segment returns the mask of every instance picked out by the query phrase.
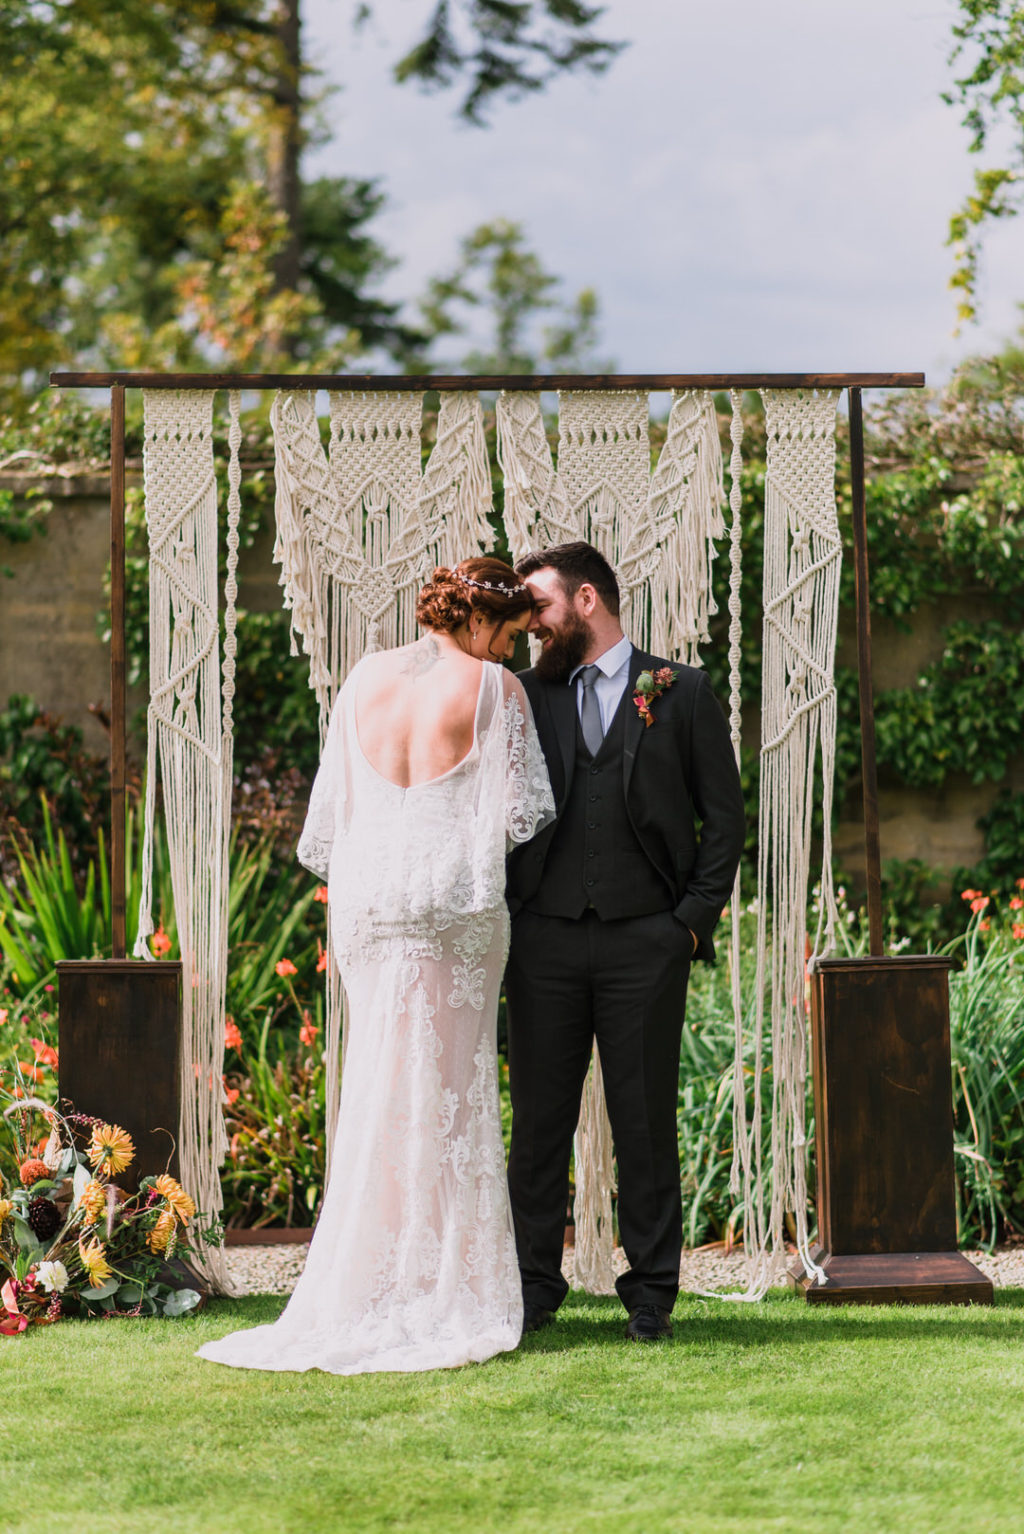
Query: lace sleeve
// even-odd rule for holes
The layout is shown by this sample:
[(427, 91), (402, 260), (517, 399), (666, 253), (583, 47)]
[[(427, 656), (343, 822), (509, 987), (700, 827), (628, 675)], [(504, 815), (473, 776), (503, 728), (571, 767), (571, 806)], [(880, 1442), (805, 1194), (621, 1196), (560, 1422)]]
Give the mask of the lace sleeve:
[(520, 683), (509, 677), (510, 686), (504, 703), (504, 732), (508, 769), (506, 784), (506, 835), (508, 848), (527, 841), (555, 816), (555, 805), (546, 766), (529, 703)]
[(337, 835), (343, 830), (347, 816), (347, 774), (343, 711), (344, 705), (344, 690), (335, 701), (321, 762), (313, 784), (307, 814), (298, 843), (297, 858), (304, 867), (324, 880), (328, 877), (333, 846)]

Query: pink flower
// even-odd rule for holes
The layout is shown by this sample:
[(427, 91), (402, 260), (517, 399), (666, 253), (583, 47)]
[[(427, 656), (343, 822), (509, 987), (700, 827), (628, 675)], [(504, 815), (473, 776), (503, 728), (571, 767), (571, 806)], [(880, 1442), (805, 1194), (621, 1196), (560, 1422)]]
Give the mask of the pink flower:
[(5, 1008), (0, 1008), (0, 1027), (8, 1022), (9, 1014), (9, 1009)]
[(55, 989), (54, 985), (49, 983), (44, 986), (44, 991), (48, 993), (52, 993)]
[(289, 959), (283, 958), (276, 963), (275, 968), (275, 972), (279, 977), (284, 978), (292, 976), (297, 973), (297, 968)]
[(156, 932), (150, 937), (150, 945), (155, 956), (159, 958), (165, 956), (171, 949), (172, 945), (170, 939), (160, 923)]

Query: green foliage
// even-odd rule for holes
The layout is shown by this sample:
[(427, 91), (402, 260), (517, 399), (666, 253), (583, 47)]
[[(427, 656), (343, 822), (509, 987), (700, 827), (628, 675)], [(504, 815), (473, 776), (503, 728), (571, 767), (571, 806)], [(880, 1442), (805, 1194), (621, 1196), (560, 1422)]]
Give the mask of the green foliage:
[[(393, 68), (398, 83), (413, 79), (425, 89), (447, 88), (460, 79), (467, 87), (459, 112), (468, 122), (480, 126), (488, 109), (503, 96), (515, 98), (541, 90), (557, 74), (579, 70), (594, 74), (603, 72), (625, 45), (597, 38), (590, 29), (602, 14), (602, 8), (587, 6), (579, 0), (522, 0), (438, 0), (421, 37)], [(360, 6), (360, 19), (365, 21), (374, 10), (372, 3)]]
[(268, 1012), (254, 1047), (243, 1047), (225, 1080), (233, 1098), (225, 1116), (230, 1149), (221, 1176), (224, 1199), (223, 1219), (227, 1225), (250, 1227), (308, 1226), (314, 1224), (322, 1199), (325, 1171), (324, 1056), (313, 1047), (320, 1028), (308, 1018), (303, 1025), (304, 1042), (297, 1052), (278, 1043), (275, 1058), (269, 1058), (270, 1016)]
[(13, 870), (17, 847), (40, 841), (54, 819), (67, 835), (72, 865), (80, 872), (96, 854), (97, 841), (108, 818), (109, 775), (106, 760), (84, 748), (82, 733), (77, 727), (65, 725), (42, 710), (26, 695), (13, 695), (0, 713), (0, 878)]
[(1008, 630), (1000, 620), (976, 625), (961, 621), (948, 626), (942, 658), (923, 669), (916, 686), (883, 693), (875, 702), (879, 761), (893, 767), (904, 782), (916, 786), (940, 785), (952, 771), (968, 775), (974, 784), (1002, 779), (1011, 756), (1021, 752), (1020, 720), (1024, 715), (1024, 631)]
[(539, 256), (527, 246), (521, 224), (499, 218), (476, 228), (462, 241), (458, 265), (448, 277), (432, 279), (421, 305), (425, 328), (433, 340), (475, 332), (474, 317), (483, 316), (493, 325), (493, 336), (461, 357), (460, 364), (469, 373), (508, 372), (524, 374), (553, 368), (576, 369), (592, 366), (597, 329), (598, 298), (590, 288), (579, 293), (571, 307), (561, 309), (554, 324), (537, 330), (540, 316), (560, 309), (556, 293), (560, 280), (545, 270)]
[(1015, 216), (1021, 209), (1021, 170), (1024, 166), (1024, 12), (1018, 0), (958, 0), (959, 19), (953, 28), (954, 45), (949, 62), (965, 68), (942, 99), (963, 109), (962, 124), (970, 132), (970, 153), (982, 153), (997, 130), (1009, 128), (1008, 165), (983, 167), (975, 172), (974, 189), (951, 217), (948, 243), (954, 247), (957, 262), (949, 284), (958, 295), (958, 318), (964, 322), (977, 319), (977, 279), (982, 236), (990, 220)]
[(1010, 921), (991, 900), (975, 914), (963, 943), (964, 965), (950, 980), (950, 1004), (958, 1231), (961, 1243), (991, 1247), (1010, 1233), (1024, 1234), (1024, 941), (1013, 936)]

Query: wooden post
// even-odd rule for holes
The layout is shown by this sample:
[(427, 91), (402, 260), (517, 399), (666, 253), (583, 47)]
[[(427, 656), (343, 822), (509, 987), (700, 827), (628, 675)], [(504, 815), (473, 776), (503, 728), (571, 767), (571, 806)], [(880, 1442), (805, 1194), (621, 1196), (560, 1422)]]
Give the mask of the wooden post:
[(871, 675), (871, 592), (868, 581), (868, 516), (865, 503), (865, 420), (859, 388), (849, 390), (849, 481), (854, 519), (854, 578), (857, 597), (857, 692), (860, 699), (860, 761), (865, 809), (865, 871), (868, 884), (868, 952), (879, 958), (885, 950), (881, 920), (881, 850), (878, 829), (878, 764), (875, 752), (875, 711)]
[(880, 841), (875, 727), (873, 705), (872, 667), (862, 401), (860, 387), (850, 387), (849, 394), (851, 497), (854, 546), (859, 709), (860, 719), (867, 903), (869, 930), (869, 951), (872, 956), (882, 956), (884, 949), (881, 885)]
[(111, 387), (110, 411), (111, 585), (110, 610), (111, 726), (111, 871), (112, 957), (116, 960), (125, 959), (127, 950), (125, 853), (127, 688), (125, 601), (125, 389), (122, 383)]

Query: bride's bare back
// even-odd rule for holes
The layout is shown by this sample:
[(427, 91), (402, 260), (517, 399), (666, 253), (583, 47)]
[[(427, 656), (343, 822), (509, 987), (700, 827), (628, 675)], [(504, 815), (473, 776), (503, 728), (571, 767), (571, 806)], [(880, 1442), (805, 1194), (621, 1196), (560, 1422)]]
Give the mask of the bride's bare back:
[(412, 787), (442, 776), (460, 763), (471, 752), (483, 662), (459, 648), (446, 636), (430, 633), (413, 644), (367, 657), (363, 664), (355, 700), (355, 722), (360, 750), (375, 771), (398, 787)]

